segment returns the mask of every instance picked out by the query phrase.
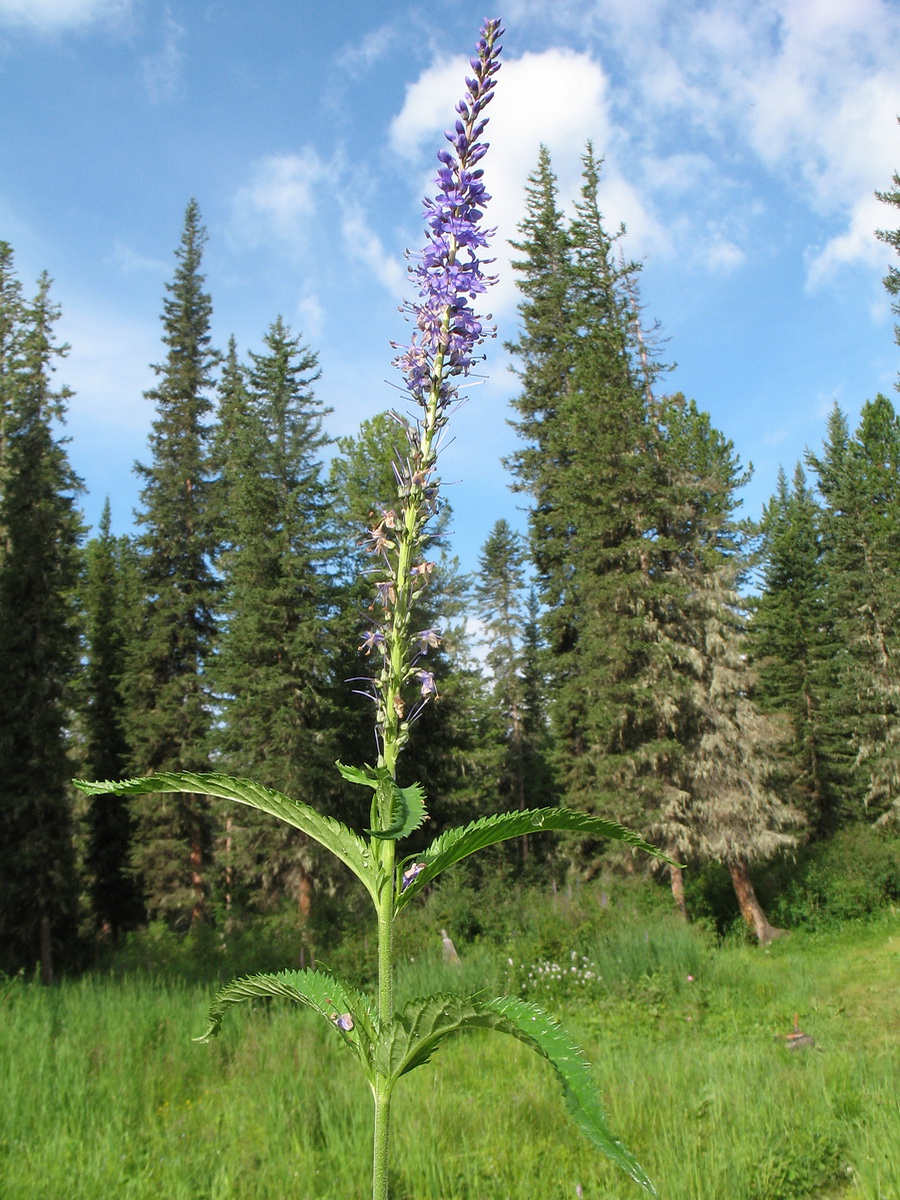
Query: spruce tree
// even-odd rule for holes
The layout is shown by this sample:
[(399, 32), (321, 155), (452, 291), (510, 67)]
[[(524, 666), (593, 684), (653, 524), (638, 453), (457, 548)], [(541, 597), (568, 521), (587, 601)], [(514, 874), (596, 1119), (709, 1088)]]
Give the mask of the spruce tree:
[(828, 437), (821, 456), (809, 456), (825, 501), (824, 534), (829, 603), (839, 652), (839, 695), (846, 722), (846, 734), (855, 753), (854, 773), (864, 809), (859, 815), (886, 820), (896, 816), (900, 802), (900, 644), (897, 631), (900, 626), (900, 482), (900, 422), (889, 400), (880, 395), (864, 405), (856, 434), (851, 436), (844, 416), (836, 406), (829, 420)]
[[(13, 386), (17, 376), (22, 328), (23, 299), (21, 285), (15, 272), (13, 249), (6, 241), (0, 241), (0, 499), (5, 489), (7, 446), (10, 423), (13, 417)], [(0, 555), (6, 545), (6, 533), (0, 525)]]
[[(221, 381), (219, 419), (214, 455), (219, 472), (216, 487), (223, 503), (221, 525), (224, 541), (218, 564), (223, 581), (220, 646), (211, 671), (219, 698), (220, 719), (213, 737), (217, 753), (230, 770), (315, 805), (334, 789), (336, 748), (331, 706), (333, 658), (328, 634), (333, 608), (328, 493), (322, 474), (322, 453), (328, 442), (321, 429), (325, 410), (311, 389), (319, 375), (315, 354), (278, 318), (266, 333), (263, 354), (251, 353), (249, 371), (241, 370), (232, 341)], [(259, 819), (249, 810), (226, 827), (229, 896), (238, 888), (262, 905), (288, 894), (304, 918), (309, 915), (316, 867), (309, 843), (292, 828)]]
[(707, 574), (706, 676), (699, 734), (683, 762), (685, 791), (690, 796), (680, 851), (692, 860), (714, 860), (727, 866), (743, 918), (763, 945), (783, 932), (771, 925), (756, 894), (749, 869), (753, 865), (795, 848), (803, 818), (778, 791), (777, 770), (782, 738), (779, 728), (753, 701), (753, 679), (748, 666), (738, 596), (730, 590), (729, 568), (724, 566)]
[(521, 652), (524, 622), (523, 596), (525, 551), (521, 539), (504, 520), (498, 520), (482, 548), (474, 592), (477, 616), (481, 622), (486, 650), (485, 663), (490, 676), (494, 710), (498, 725), (499, 741), (503, 751), (497, 772), (498, 788), (497, 807), (528, 808), (528, 783), (525, 773), (523, 737), (524, 703)]
[[(659, 407), (665, 437), (662, 447), (673, 499), (674, 520), (659, 534), (667, 572), (681, 583), (677, 635), (687, 686), (678, 699), (678, 748), (657, 770), (665, 771), (669, 788), (650, 828), (674, 856), (692, 861), (715, 860), (727, 866), (742, 913), (761, 942), (768, 942), (779, 932), (770, 925), (754, 891), (749, 867), (795, 845), (801, 820), (779, 788), (782, 732), (753, 702), (754, 682), (747, 663), (746, 611), (736, 589), (746, 565), (744, 530), (736, 520), (737, 490), (747, 479), (731, 444), (693, 404), (676, 395)], [(679, 872), (672, 871), (673, 892), (683, 909)], [(671, 700), (675, 693), (661, 689)]]
[[(625, 260), (616, 238), (607, 234), (597, 200), (601, 169), (589, 145), (584, 161), (583, 189), (574, 220), (563, 226), (546, 155), (532, 181), (518, 267), (524, 278), (521, 339), (510, 347), (521, 362), (520, 430), (527, 446), (512, 462), (520, 487), (532, 493), (531, 542), (545, 615), (553, 726), (564, 802), (614, 816), (653, 835), (674, 856), (696, 849), (702, 803), (706, 803), (705, 827), (712, 829), (710, 813), (692, 764), (715, 728), (710, 697), (720, 639), (732, 617), (724, 569), (735, 553), (735, 490), (744, 479), (731, 446), (683, 396), (657, 398), (656, 387), (662, 368), (641, 323), (636, 265)], [(771, 814), (763, 813), (742, 851), (747, 861), (770, 849), (767, 820), (777, 834), (781, 817), (775, 797)], [(680, 870), (672, 868), (675, 901), (685, 911)], [(739, 862), (735, 838), (730, 840), (730, 861)], [(545, 245), (561, 247), (552, 264)], [(708, 837), (706, 853), (718, 853)]]
[(53, 329), (60, 312), (50, 299), (50, 279), (42, 275), (34, 302), (25, 304), (13, 277), (11, 251), (3, 247), (0, 304), (0, 379), (3, 423), (0, 572), (0, 820), (0, 941), (3, 970), (39, 963), (43, 982), (52, 982), (59, 953), (74, 946), (77, 923), (77, 901), (67, 732), (71, 724), (71, 690), (78, 659), (78, 632), (74, 600), (82, 527), (75, 500), (81, 484), (68, 463), (64, 442), (56, 432), (72, 393), (53, 386), (53, 372), (68, 348), (54, 341)]
[[(552, 805), (556, 792), (549, 764), (550, 749), (544, 695), (543, 660), (538, 621), (538, 605), (534, 588), (525, 589), (526, 550), (523, 539), (503, 520), (497, 521), (482, 549), (474, 589), (475, 611), (481, 625), (492, 700), (491, 710), (496, 759), (491, 771), (498, 787), (494, 806), (526, 809)], [(530, 838), (522, 838), (521, 865), (527, 865), (531, 851)]]
[(545, 616), (551, 703), (561, 786), (567, 803), (642, 824), (648, 811), (660, 806), (667, 772), (657, 769), (677, 748), (680, 715), (671, 693), (684, 690), (675, 659), (681, 652), (670, 628), (679, 610), (679, 581), (665, 572), (658, 532), (667, 519), (660, 508), (667, 494), (660, 458), (657, 414), (652, 407), (652, 384), (659, 368), (646, 352), (636, 301), (636, 265), (623, 261), (615, 239), (607, 234), (598, 204), (599, 165), (589, 146), (584, 159), (584, 182), (574, 221), (566, 229), (555, 205), (555, 186), (545, 151), (532, 182), (520, 249), (525, 256), (517, 265), (523, 277), (522, 335), (510, 348), (519, 359), (522, 390), (515, 402), (526, 447), (511, 461), (520, 486), (535, 498), (530, 517), (531, 546)]
[(758, 680), (756, 698), (766, 712), (784, 714), (790, 722), (791, 736), (788, 752), (793, 770), (793, 784), (814, 835), (830, 837), (850, 814), (847, 741), (840, 735), (840, 724), (835, 703), (839, 685), (837, 666), (842, 651), (832, 628), (823, 558), (822, 512), (798, 463), (791, 486), (783, 472), (779, 472), (778, 489), (765, 508), (761, 528), (762, 591), (754, 605), (749, 641)]
[[(123, 684), (129, 635), (133, 627), (137, 565), (132, 542), (126, 537), (117, 538), (112, 535), (110, 506), (107, 498), (101, 518), (98, 535), (87, 542), (80, 598), (84, 624), (84, 667), (80, 683), (83, 741), (81, 775), (91, 780), (115, 780), (128, 774), (129, 751), (125, 728)], [(120, 796), (92, 795), (87, 816), (86, 867), (95, 925), (102, 935), (117, 938), (121, 932), (135, 926), (142, 916), (142, 905), (131, 867), (133, 824), (130, 809)]]
[[(206, 237), (194, 199), (187, 206), (173, 282), (167, 284), (162, 321), (166, 358), (154, 367), (159, 383), (145, 395), (157, 408), (150, 437), (151, 463), (136, 468), (143, 481), (138, 544), (143, 595), (141, 627), (131, 647), (125, 681), (127, 730), (133, 772), (208, 769), (207, 740), (213, 715), (206, 670), (213, 645), (216, 584), (210, 564), (216, 537), (211, 518), (209, 448), (213, 372), (218, 360), (210, 339), (211, 303), (200, 268)], [(212, 836), (209, 806), (204, 798), (188, 794), (135, 799), (133, 808), (136, 824), (134, 865), (142, 878), (149, 913), (182, 928), (202, 917), (206, 903)]]

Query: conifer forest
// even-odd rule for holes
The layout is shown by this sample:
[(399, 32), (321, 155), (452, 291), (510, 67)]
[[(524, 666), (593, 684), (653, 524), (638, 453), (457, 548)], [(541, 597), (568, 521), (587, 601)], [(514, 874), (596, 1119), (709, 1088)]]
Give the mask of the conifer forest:
[[(419, 624), (427, 657), (421, 714), (400, 768), (404, 785), (428, 775), (429, 837), (495, 810), (565, 806), (624, 823), (683, 867), (634, 858), (619, 845), (572, 835), (523, 839), (489, 859), (485, 874), (548, 891), (605, 875), (644, 873), (678, 918), (698, 915), (698, 880), (715, 880), (755, 940), (768, 945), (782, 930), (770, 904), (803, 858), (859, 831), (891, 843), (900, 822), (900, 419), (890, 397), (866, 399), (857, 424), (836, 405), (803, 463), (785, 463), (762, 514), (741, 515), (742, 454), (691, 397), (667, 392), (661, 337), (641, 304), (639, 266), (604, 220), (601, 158), (588, 144), (576, 209), (564, 213), (549, 152), (543, 149), (531, 175), (514, 253), (520, 317), (509, 345), (517, 375), (512, 411), (518, 447), (502, 466), (527, 515), (527, 534), (488, 514), (477, 572), (462, 575), (446, 536), (453, 512), (442, 500)], [(117, 537), (108, 504), (98, 528), (86, 529), (62, 423), (70, 400), (51, 280), (21, 281), (10, 244), (0, 243), (0, 969), (51, 981), (86, 969), (143, 929), (224, 939), (276, 920), (291, 931), (298, 963), (309, 965), (351, 925), (360, 897), (308, 837), (257, 812), (190, 794), (124, 797), (78, 793), (72, 778), (102, 781), (169, 771), (220, 771), (252, 778), (363, 829), (369, 812), (333, 764), (373, 760), (373, 704), (359, 680), (368, 676), (373, 514), (387, 514), (396, 485), (391, 466), (403, 433), (391, 412), (373, 412), (354, 436), (329, 439), (316, 347), (275, 313), (256, 353), (213, 344), (203, 259), (207, 237), (198, 203), (189, 201), (163, 298), (149, 440), (137, 470), (137, 532)], [(883, 195), (883, 240), (900, 253), (900, 176)], [(884, 279), (900, 322), (900, 265)]]

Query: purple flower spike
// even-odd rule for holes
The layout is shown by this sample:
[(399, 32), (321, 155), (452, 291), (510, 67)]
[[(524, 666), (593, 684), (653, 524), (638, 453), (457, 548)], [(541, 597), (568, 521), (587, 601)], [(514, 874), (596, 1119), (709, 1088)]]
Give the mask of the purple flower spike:
[[(391, 463), (397, 487), (396, 506), (372, 514), (372, 523), (363, 544), (382, 561), (370, 611), (383, 610), (374, 631), (363, 636), (361, 648), (366, 654), (379, 649), (382, 669), (373, 682), (376, 699), (376, 735), (379, 742), (379, 764), (394, 772), (398, 755), (408, 739), (410, 726), (427, 704), (439, 698), (433, 672), (415, 669), (420, 656), (440, 645), (440, 634), (429, 628), (414, 635), (414, 609), (436, 565), (423, 557), (430, 540), (426, 525), (439, 509), (438, 455), (451, 408), (458, 397), (458, 379), (467, 377), (476, 362), (476, 351), (492, 333), (472, 306), (495, 280), (486, 270), (494, 260), (484, 254), (493, 231), (482, 228), (483, 211), (490, 200), (479, 165), (488, 147), (481, 139), (488, 123), (484, 112), (492, 98), (499, 64), (500, 20), (485, 21), (463, 97), (456, 105), (453, 126), (439, 152), (434, 196), (423, 200), (426, 242), (420, 253), (408, 254), (409, 274), (417, 292), (416, 299), (400, 307), (414, 326), (407, 346), (398, 346), (394, 365), (402, 372), (409, 397), (421, 408), (415, 420), (393, 414), (405, 432), (406, 444)], [(378, 818), (390, 822), (387, 813)]]
[(483, 327), (470, 305), (470, 300), (484, 292), (493, 279), (482, 272), (487, 261), (477, 253), (488, 244), (489, 233), (480, 228), (481, 213), (490, 198), (482, 182), (482, 171), (471, 169), (483, 157), (488, 145), (479, 141), (487, 123), (483, 113), (492, 97), (501, 48), (496, 42), (503, 32), (499, 20), (487, 20), (477, 46), (479, 57), (470, 61), (475, 76), (467, 79), (467, 95), (456, 105), (455, 129), (445, 135), (452, 149), (444, 148), (438, 152), (437, 196), (423, 201), (428, 242), (419, 255), (411, 256), (410, 276), (418, 284), (419, 300), (406, 307), (421, 332), (394, 362), (404, 375), (410, 396), (425, 408), (436, 390), (440, 407), (444, 409), (458, 396), (452, 377), (467, 375), (475, 360), (474, 351), (485, 339)]

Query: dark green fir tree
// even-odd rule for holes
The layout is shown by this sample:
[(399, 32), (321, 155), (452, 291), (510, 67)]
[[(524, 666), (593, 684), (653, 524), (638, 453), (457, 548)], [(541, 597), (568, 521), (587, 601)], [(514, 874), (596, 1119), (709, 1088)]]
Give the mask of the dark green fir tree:
[[(218, 431), (215, 446), (218, 490), (224, 503), (221, 524), (223, 547), (217, 564), (223, 580), (221, 642), (212, 670), (221, 715), (213, 736), (218, 756), (228, 769), (319, 807), (338, 781), (333, 764), (337, 755), (331, 705), (333, 661), (329, 631), (334, 606), (328, 496), (321, 457), (328, 443), (321, 426), (326, 411), (312, 390), (319, 375), (315, 354), (278, 318), (265, 335), (263, 353), (251, 353), (249, 371), (241, 370), (232, 341), (221, 380)], [(266, 907), (287, 896), (304, 919), (310, 915), (317, 860), (308, 841), (289, 827), (247, 813), (226, 813), (224, 852), (227, 897), (241, 896)]]
[(566, 228), (556, 206), (554, 184), (545, 152), (532, 179), (518, 265), (523, 280), (522, 335), (511, 347), (520, 364), (521, 394), (514, 402), (525, 447), (511, 462), (520, 488), (531, 493), (530, 540), (545, 617), (551, 704), (560, 782), (566, 803), (643, 825), (646, 814), (660, 806), (669, 771), (659, 769), (677, 748), (682, 709), (671, 698), (686, 687), (676, 667), (683, 653), (672, 627), (680, 611), (682, 582), (666, 570), (659, 530), (674, 520), (661, 509), (668, 495), (651, 386), (659, 370), (640, 327), (634, 264), (624, 262), (615, 239), (607, 234), (598, 205), (599, 165), (589, 147), (584, 160), (584, 181), (575, 219)]
[[(522, 671), (522, 649), (524, 629), (525, 550), (522, 539), (505, 520), (498, 520), (481, 550), (474, 592), (477, 617), (481, 623), (485, 652), (485, 665), (489, 675), (500, 755), (496, 773), (498, 792), (495, 806), (522, 809), (535, 806), (528, 803), (529, 787), (524, 758), (524, 683)], [(523, 841), (523, 852), (527, 852), (527, 841)]]
[(864, 405), (856, 434), (851, 436), (843, 414), (836, 406), (829, 419), (828, 435), (821, 456), (808, 456), (826, 504), (823, 520), (824, 561), (831, 618), (838, 647), (838, 700), (845, 717), (845, 734), (855, 755), (854, 775), (862, 806), (860, 816), (886, 820), (896, 815), (900, 801), (900, 551), (900, 422), (890, 401), (882, 395)]
[[(123, 688), (129, 638), (135, 626), (137, 587), (137, 559), (131, 539), (112, 535), (110, 505), (106, 500), (97, 535), (87, 542), (80, 593), (84, 634), (84, 667), (80, 681), (83, 748), (82, 776), (94, 780), (113, 780), (127, 776), (131, 759), (125, 729), (125, 706)], [(140, 922), (143, 907), (131, 864), (133, 825), (130, 807), (120, 796), (93, 795), (86, 815), (87, 835), (85, 862), (95, 926), (100, 936), (114, 939)]]
[[(136, 467), (143, 484), (138, 520), (142, 603), (141, 625), (131, 646), (125, 679), (126, 725), (133, 773), (209, 769), (207, 746), (213, 711), (206, 670), (215, 640), (214, 611), (217, 587), (211, 566), (216, 537), (211, 514), (209, 445), (214, 371), (218, 358), (210, 339), (211, 303), (200, 267), (206, 237), (195, 200), (187, 206), (174, 279), (167, 286), (162, 319), (165, 359), (153, 367), (159, 382), (146, 394), (157, 409), (150, 437), (151, 463)], [(135, 820), (134, 865), (142, 881), (148, 912), (184, 929), (203, 916), (208, 895), (212, 831), (209, 804), (203, 797), (188, 794), (136, 798), (132, 807)]]
[(761, 592), (754, 606), (748, 642), (758, 681), (755, 697), (766, 712), (784, 714), (790, 722), (789, 757), (799, 804), (814, 836), (829, 837), (851, 815), (849, 761), (851, 757), (837, 702), (840, 690), (839, 666), (844, 650), (833, 630), (823, 555), (822, 511), (798, 463), (791, 485), (780, 471), (777, 491), (765, 508), (761, 526)]
[(54, 385), (53, 374), (67, 348), (54, 340), (54, 326), (60, 312), (50, 299), (50, 280), (42, 275), (34, 302), (25, 304), (13, 278), (11, 250), (4, 246), (0, 258), (3, 285), (0, 297), (0, 379), (3, 423), (0, 568), (0, 919), (1, 969), (30, 968), (39, 961), (42, 981), (52, 982), (58, 960), (76, 945), (77, 901), (68, 744), (73, 681), (78, 661), (78, 631), (74, 596), (78, 575), (82, 526), (75, 502), (81, 484), (69, 465), (64, 443), (57, 431), (71, 393)]

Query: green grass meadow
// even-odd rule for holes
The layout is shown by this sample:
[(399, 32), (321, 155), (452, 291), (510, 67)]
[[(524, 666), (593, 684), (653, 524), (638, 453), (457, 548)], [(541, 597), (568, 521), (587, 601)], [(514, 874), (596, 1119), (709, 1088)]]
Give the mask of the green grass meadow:
[[(399, 981), (401, 997), (436, 990), (514, 989), (555, 1012), (588, 1052), (615, 1132), (634, 1150), (666, 1200), (790, 1200), (811, 1197), (882, 1200), (900, 1198), (900, 916), (890, 911), (873, 922), (784, 938), (766, 950), (734, 940), (717, 946), (711, 935), (666, 918), (633, 916), (621, 930), (584, 931), (566, 952), (529, 961), (522, 938), (504, 949), (483, 942), (462, 947), (462, 966), (443, 966), (439, 953), (406, 954)], [(48, 989), (16, 979), (0, 990), (0, 1195), (3, 1200), (331, 1200), (364, 1198), (369, 1187), (371, 1100), (354, 1061), (322, 1018), (284, 1005), (243, 1006), (230, 1012), (218, 1041), (196, 1045), (215, 986), (159, 978), (92, 975)], [(398, 1200), (556, 1200), (577, 1197), (629, 1200), (643, 1193), (606, 1164), (570, 1123), (550, 1066), (510, 1038), (477, 1035), (453, 1040), (397, 1089), (393, 1195)], [(790, 1031), (795, 1010), (817, 1047), (790, 1051), (776, 1035)]]

